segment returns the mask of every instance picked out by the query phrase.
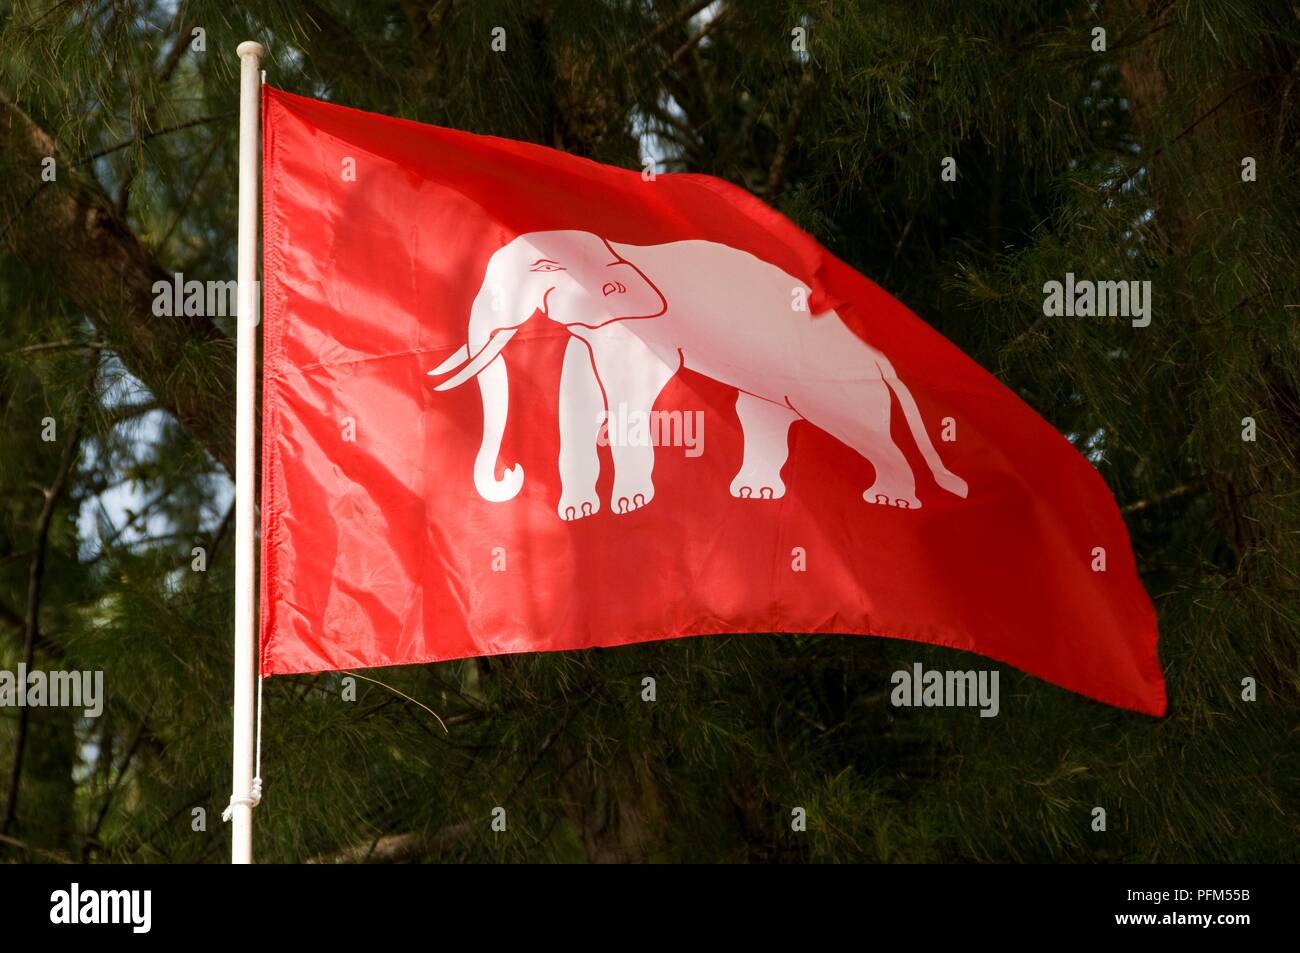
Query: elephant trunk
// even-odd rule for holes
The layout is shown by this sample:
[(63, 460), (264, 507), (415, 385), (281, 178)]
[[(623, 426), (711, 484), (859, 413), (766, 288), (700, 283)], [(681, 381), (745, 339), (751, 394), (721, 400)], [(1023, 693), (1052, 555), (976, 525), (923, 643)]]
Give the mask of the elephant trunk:
[(484, 424), (481, 445), (474, 463), (474, 483), (480, 495), (489, 502), (503, 502), (512, 499), (522, 487), (524, 474), (520, 464), (505, 469), (501, 479), (496, 478), (496, 466), (508, 415), (508, 377), (504, 356), (492, 361), (476, 375), (482, 399)]
[(498, 309), (493, 306), (489, 287), (486, 283), (472, 306), (466, 344), (428, 374), (438, 376), (458, 368), (453, 375), (434, 388), (443, 392), (456, 387), (473, 377), (477, 380), (483, 404), (483, 421), (482, 442), (474, 463), (474, 482), (479, 495), (491, 502), (504, 502), (516, 496), (523, 484), (523, 468), (518, 464), (505, 469), (500, 480), (496, 476), (497, 458), (502, 444), (508, 413), (509, 402), (507, 370), (502, 350), (517, 331), (518, 322), (503, 326)]

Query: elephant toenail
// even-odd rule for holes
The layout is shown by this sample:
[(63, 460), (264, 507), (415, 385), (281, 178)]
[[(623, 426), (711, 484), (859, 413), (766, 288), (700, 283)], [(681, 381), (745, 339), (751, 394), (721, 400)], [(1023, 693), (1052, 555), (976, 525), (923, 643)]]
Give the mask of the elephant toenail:
[(565, 508), (565, 514), (564, 518), (567, 520), (571, 520), (575, 518), (575, 511), (574, 507), (570, 506)]
[(634, 497), (634, 508), (639, 508), (645, 505), (645, 498), (643, 494), (636, 494)]
[(761, 498), (766, 499), (774, 499), (774, 492), (772, 488), (766, 486), (761, 488), (760, 493)]
[(582, 512), (583, 516), (588, 516), (592, 515), (593, 511), (592, 504), (589, 502), (584, 502), (582, 505)]

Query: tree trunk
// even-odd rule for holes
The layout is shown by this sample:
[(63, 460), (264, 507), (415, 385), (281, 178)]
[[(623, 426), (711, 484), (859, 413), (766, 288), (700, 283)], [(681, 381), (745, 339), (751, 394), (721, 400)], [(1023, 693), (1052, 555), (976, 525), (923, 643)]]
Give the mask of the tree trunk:
[[(171, 280), (97, 187), (80, 177), (67, 158), (59, 154), (54, 140), (14, 103), (0, 95), (0, 241), (33, 270), (50, 276), (70, 304), (86, 313), (105, 342), (200, 444), (233, 474), (234, 428), (233, 397), (234, 373), (234, 342), (203, 317), (158, 317), (153, 314), (154, 282)], [(42, 181), (46, 158), (54, 158), (55, 182)]]

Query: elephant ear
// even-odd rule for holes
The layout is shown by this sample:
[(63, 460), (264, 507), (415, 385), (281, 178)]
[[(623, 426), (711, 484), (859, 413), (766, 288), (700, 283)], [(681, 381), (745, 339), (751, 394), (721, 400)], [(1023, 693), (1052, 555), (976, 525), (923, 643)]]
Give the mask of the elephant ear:
[(604, 297), (616, 319), (637, 319), (658, 317), (667, 311), (667, 301), (655, 283), (633, 263), (624, 258), (605, 241), (614, 261), (601, 271), (602, 287), (598, 291)]

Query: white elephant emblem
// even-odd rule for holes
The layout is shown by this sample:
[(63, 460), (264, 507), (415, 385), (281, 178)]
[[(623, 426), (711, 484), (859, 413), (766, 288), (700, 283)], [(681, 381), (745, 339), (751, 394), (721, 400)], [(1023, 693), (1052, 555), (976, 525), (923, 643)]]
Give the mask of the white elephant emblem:
[[(875, 469), (875, 481), (863, 494), (865, 501), (911, 509), (921, 508), (911, 467), (890, 436), (891, 388), (896, 396), (912, 434), (939, 487), (966, 498), (967, 483), (944, 467), (927, 433), (915, 400), (886, 357), (856, 336), (833, 310), (816, 316), (792, 310), (793, 295), (809, 288), (776, 266), (721, 243), (693, 240), (641, 246), (609, 242), (587, 231), (565, 230), (522, 234), (492, 254), (468, 320), (468, 341), (429, 375), (453, 374), (435, 388), (444, 391), (476, 377), (482, 398), (485, 427), (473, 470), (476, 489), (485, 500), (499, 502), (514, 498), (523, 484), (522, 466), (506, 467), (500, 479), (495, 473), (508, 410), (508, 378), (502, 350), (521, 325), (538, 311), (571, 331), (563, 362), (559, 399), (561, 497), (557, 509), (562, 520), (580, 519), (600, 511), (596, 488), (600, 466), (597, 444), (603, 416), (615, 407), (648, 414), (671, 377), (683, 366), (738, 389), (737, 412), (743, 433), (743, 459), (729, 489), (734, 498), (778, 500), (786, 490), (779, 473), (787, 460), (789, 427), (798, 418), (810, 422), (865, 457)], [(615, 474), (610, 504), (615, 513), (633, 512), (653, 500), (654, 446), (611, 446)]]

